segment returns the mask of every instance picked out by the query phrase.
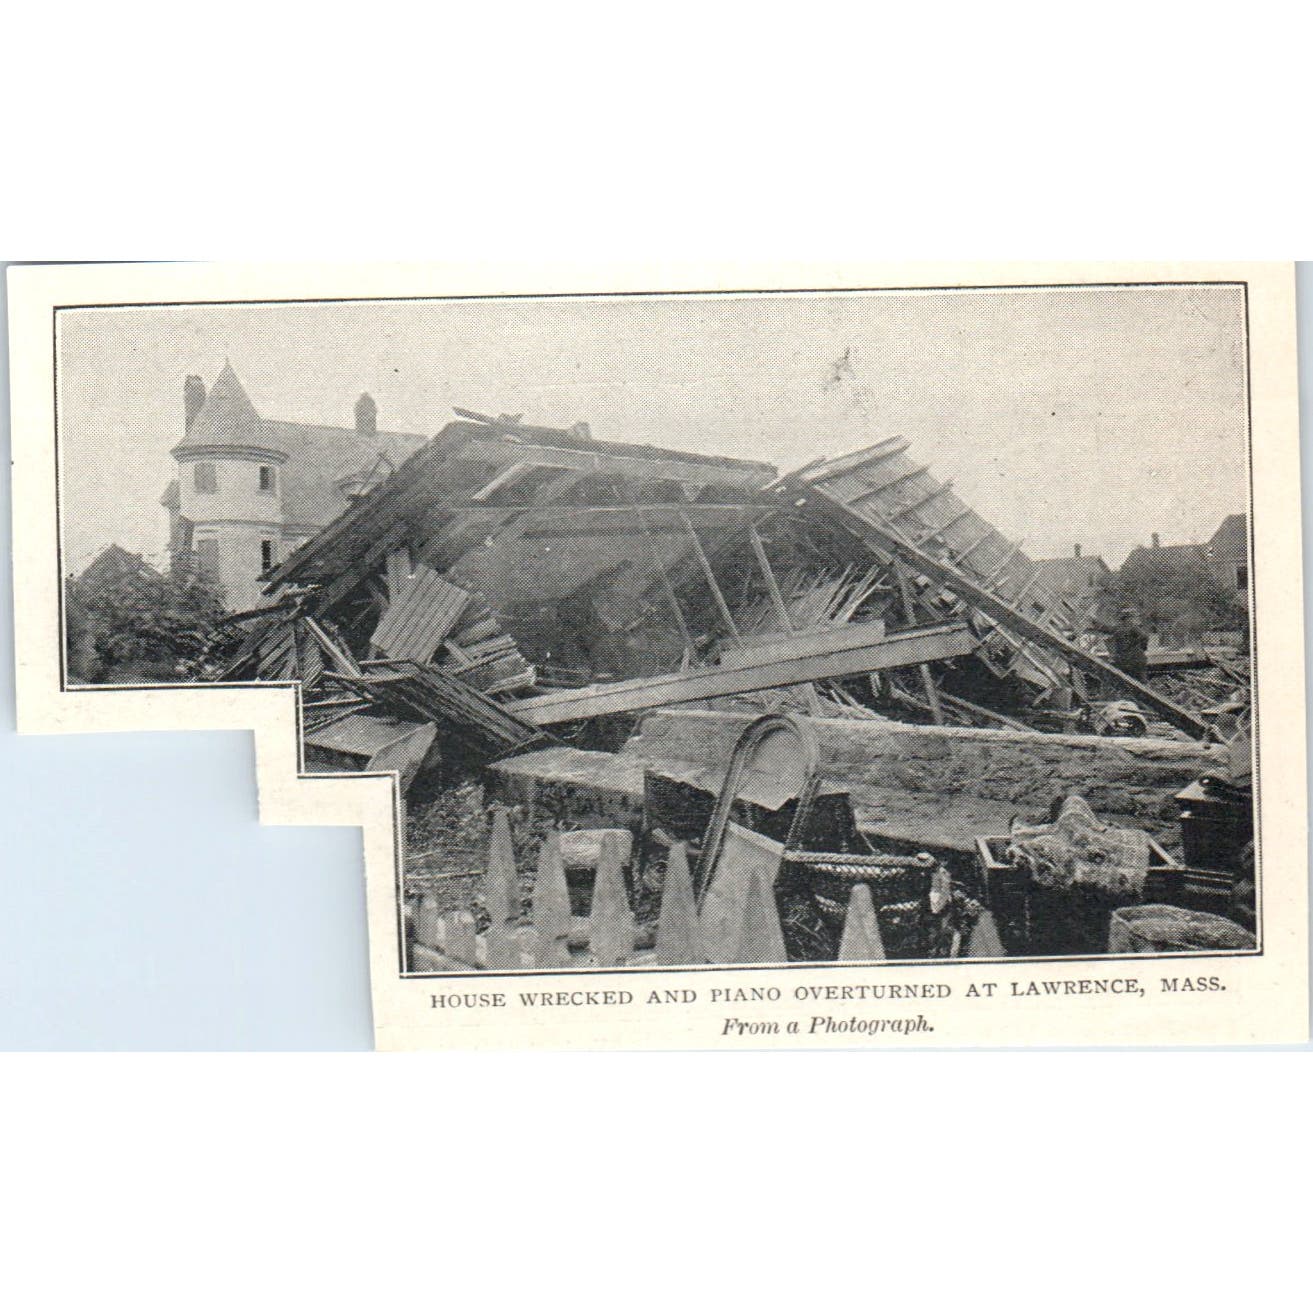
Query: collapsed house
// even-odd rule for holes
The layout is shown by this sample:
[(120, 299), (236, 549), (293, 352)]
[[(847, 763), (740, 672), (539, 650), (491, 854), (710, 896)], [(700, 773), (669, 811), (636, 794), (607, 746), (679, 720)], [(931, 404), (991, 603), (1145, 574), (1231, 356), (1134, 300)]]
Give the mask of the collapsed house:
[[(783, 475), (764, 462), (596, 440), (584, 424), (565, 431), (464, 412), (264, 578), (269, 605), (231, 618), (244, 637), (220, 678), (300, 681), (307, 766), (313, 769), (398, 770), (404, 791), (420, 776), (480, 774), (510, 801), (555, 799), (556, 823), (569, 823), (558, 800), (585, 796), (613, 818), (651, 805), (654, 780), (714, 797), (737, 726), (761, 712), (796, 712), (822, 726), (859, 827), (885, 844), (963, 851), (1062, 782), (1091, 795), (1118, 821), (1161, 829), (1161, 794), (1220, 768), (1209, 718), (1096, 656), (1086, 642), (1090, 603), (1045, 583), (1045, 570), (917, 461), (900, 437)], [(1139, 733), (1141, 747), (1091, 731)]]

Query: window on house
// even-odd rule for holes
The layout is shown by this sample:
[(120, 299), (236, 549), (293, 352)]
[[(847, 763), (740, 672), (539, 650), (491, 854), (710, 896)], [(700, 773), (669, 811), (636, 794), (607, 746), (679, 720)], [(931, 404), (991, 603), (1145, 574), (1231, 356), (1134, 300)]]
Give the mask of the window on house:
[(275, 472), (273, 466), (261, 465), (258, 472), (259, 481), (258, 485), (261, 492), (272, 493), (276, 491)]
[(197, 462), (194, 467), (194, 488), (197, 493), (212, 493), (217, 492), (217, 477), (216, 466), (210, 462)]
[(261, 543), (261, 564), (262, 572), (267, 572), (272, 569), (275, 563), (275, 545), (273, 540), (263, 539)]
[(217, 584), (219, 579), (219, 556), (217, 539), (212, 537), (196, 537), (194, 548), (198, 575), (203, 579), (213, 584)]
[(1235, 585), (1236, 589), (1242, 591), (1248, 589), (1248, 566), (1245, 564), (1240, 564), (1235, 567)]

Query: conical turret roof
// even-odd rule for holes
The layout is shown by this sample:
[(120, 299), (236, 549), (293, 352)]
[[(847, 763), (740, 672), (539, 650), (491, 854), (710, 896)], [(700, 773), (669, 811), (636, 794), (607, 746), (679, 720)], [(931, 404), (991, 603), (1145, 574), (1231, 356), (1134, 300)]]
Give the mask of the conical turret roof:
[(230, 446), (269, 449), (270, 443), (266, 428), (230, 364), (226, 360), (224, 366), (210, 390), (182, 442), (174, 449), (175, 453), (191, 449)]

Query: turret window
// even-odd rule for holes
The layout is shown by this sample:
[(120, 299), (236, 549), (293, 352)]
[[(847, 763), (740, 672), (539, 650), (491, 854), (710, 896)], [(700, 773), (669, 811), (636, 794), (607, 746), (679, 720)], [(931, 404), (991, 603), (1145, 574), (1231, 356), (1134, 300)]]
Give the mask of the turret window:
[(211, 462), (197, 462), (194, 467), (194, 488), (196, 493), (217, 493), (217, 477), (216, 466)]
[(276, 493), (276, 476), (274, 467), (266, 465), (260, 465), (258, 472), (258, 487), (261, 492)]
[(219, 581), (219, 546), (216, 538), (197, 536), (194, 545), (197, 573), (200, 578), (211, 585), (216, 585)]

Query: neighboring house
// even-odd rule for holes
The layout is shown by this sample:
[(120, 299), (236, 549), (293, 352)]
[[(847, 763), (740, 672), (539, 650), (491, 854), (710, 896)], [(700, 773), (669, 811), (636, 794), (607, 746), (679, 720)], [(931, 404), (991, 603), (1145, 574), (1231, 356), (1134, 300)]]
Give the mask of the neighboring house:
[(159, 571), (146, 562), (140, 554), (132, 553), (115, 543), (110, 543), (88, 564), (77, 578), (79, 586), (90, 595), (118, 582), (126, 576), (135, 577), (154, 582), (161, 578)]
[[(1141, 622), (1165, 644), (1199, 641), (1205, 633), (1240, 629), (1247, 605), (1247, 556), (1241, 563), (1219, 557), (1211, 544), (1162, 545), (1157, 534), (1153, 534), (1153, 546), (1135, 548), (1123, 563), (1116, 580), (1119, 603), (1133, 605), (1140, 613)], [(1227, 518), (1223, 529), (1234, 520), (1244, 521), (1244, 516)]]
[(366, 393), (356, 403), (354, 428), (269, 420), (259, 415), (228, 362), (208, 392), (200, 378), (190, 375), (184, 384), (185, 432), (181, 442), (171, 450), (179, 471), (160, 499), (170, 516), (169, 550), (174, 571), (196, 570), (220, 588), (229, 611), (250, 609), (263, 603), (259, 577), (346, 509), (351, 500), (384, 479), (427, 438), (422, 434), (378, 431), (376, 405)]
[(67, 578), (65, 589), (65, 619), (67, 668), (70, 678), (77, 682), (90, 681), (100, 673), (102, 662), (95, 645), (105, 634), (105, 623), (94, 612), (94, 602), (114, 591), (121, 591), (125, 584), (138, 584), (148, 589), (164, 578), (140, 556), (112, 543), (105, 547), (84, 569), (81, 574)]
[(1071, 556), (1038, 560), (1034, 563), (1038, 570), (1036, 585), (1067, 602), (1072, 625), (1079, 631), (1084, 629), (1086, 622), (1094, 620), (1093, 613), (1103, 596), (1113, 574), (1101, 556), (1088, 556), (1083, 554), (1081, 546), (1077, 543)]
[(1209, 573), (1206, 547), (1196, 544), (1162, 545), (1158, 533), (1153, 533), (1151, 547), (1136, 547), (1128, 556), (1121, 568), (1122, 575), (1131, 575), (1137, 572), (1157, 571), (1167, 575), (1188, 574), (1198, 572)]
[(1249, 587), (1249, 551), (1247, 514), (1228, 515), (1209, 541), (1205, 549), (1209, 569), (1220, 584), (1247, 599)]

